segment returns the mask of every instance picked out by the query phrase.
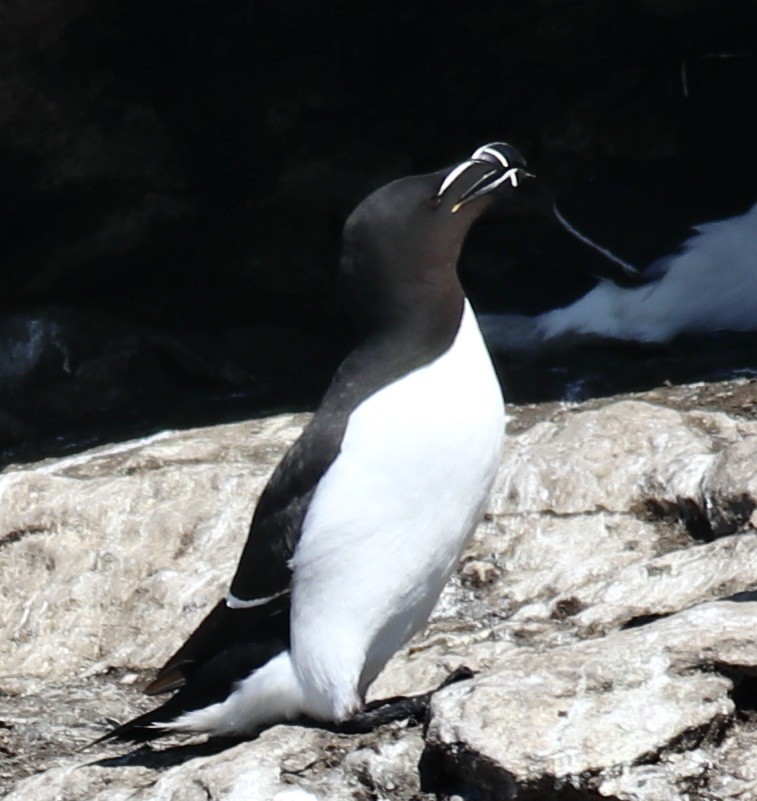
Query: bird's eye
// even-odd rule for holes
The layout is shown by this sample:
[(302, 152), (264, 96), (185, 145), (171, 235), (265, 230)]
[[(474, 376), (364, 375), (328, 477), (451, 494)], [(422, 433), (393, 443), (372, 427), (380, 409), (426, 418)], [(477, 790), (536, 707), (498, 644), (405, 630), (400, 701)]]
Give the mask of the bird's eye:
[(431, 208), (436, 209), (441, 205), (441, 197), (437, 196), (433, 196), (430, 198), (428, 198), (427, 203)]

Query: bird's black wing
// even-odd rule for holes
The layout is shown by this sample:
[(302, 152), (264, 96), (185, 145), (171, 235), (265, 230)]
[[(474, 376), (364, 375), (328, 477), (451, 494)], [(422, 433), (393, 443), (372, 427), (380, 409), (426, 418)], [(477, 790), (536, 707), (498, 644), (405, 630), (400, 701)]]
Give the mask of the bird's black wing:
[[(149, 695), (181, 689), (190, 677), (222, 652), (241, 642), (260, 643), (270, 636), (268, 629), (272, 615), (277, 615), (286, 607), (285, 623), (288, 628), (289, 591), (291, 579), (289, 562), (299, 539), (304, 518), (318, 482), (338, 454), (349, 413), (326, 408), (317, 414), (274, 471), (257, 504), (246, 543), (230, 588), (233, 601), (221, 600), (206, 617), (190, 637), (166, 663), (146, 690)], [(260, 665), (250, 664), (248, 672)]]
[(317, 484), (339, 454), (350, 409), (339, 410), (321, 409), (275, 470), (258, 503), (251, 525), (249, 534), (230, 588), (233, 596), (243, 602), (257, 602), (284, 592), (289, 588), (291, 573), (288, 563), (293, 554), (301, 533), (303, 521)]

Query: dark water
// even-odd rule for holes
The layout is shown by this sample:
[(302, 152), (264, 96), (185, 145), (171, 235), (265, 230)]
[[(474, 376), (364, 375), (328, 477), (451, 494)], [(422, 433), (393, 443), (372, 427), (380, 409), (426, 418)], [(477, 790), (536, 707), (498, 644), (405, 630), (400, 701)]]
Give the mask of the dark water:
[[(308, 410), (316, 406), (350, 340), (348, 327), (323, 332), (291, 329), (233, 330), (202, 336), (185, 331), (160, 331), (61, 309), (7, 317), (0, 322), (0, 465), (74, 452), (106, 442), (141, 436), (164, 429), (215, 424), (283, 411)], [(575, 401), (649, 389), (656, 386), (757, 376), (757, 337), (753, 334), (722, 334), (708, 337), (683, 339), (669, 345), (653, 347), (614, 343), (579, 348), (538, 358), (494, 359), (508, 401), (514, 403), (562, 400)]]
[(50, 308), (0, 318), (0, 465), (72, 452), (104, 442), (127, 439), (163, 429), (212, 424), (280, 411), (312, 408), (316, 404), (345, 348), (337, 332), (317, 334), (287, 326), (205, 331), (154, 328), (80, 309)]

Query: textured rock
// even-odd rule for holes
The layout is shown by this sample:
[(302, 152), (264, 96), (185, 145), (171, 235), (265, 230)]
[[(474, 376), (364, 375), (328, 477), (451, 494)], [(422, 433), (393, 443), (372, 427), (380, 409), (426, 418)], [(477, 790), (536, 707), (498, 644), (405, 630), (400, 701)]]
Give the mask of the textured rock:
[[(147, 749), (126, 760), (117, 758), (84, 764), (78, 759), (28, 779), (6, 797), (10, 801), (33, 798), (37, 801), (55, 801), (63, 796), (103, 801), (130, 799), (137, 801), (190, 801), (221, 798), (231, 801), (336, 801), (368, 800), (386, 792), (389, 797), (411, 798), (419, 789), (417, 765), (423, 745), (420, 732), (414, 731), (397, 740), (390, 731), (368, 742), (330, 735), (316, 730), (278, 727), (263, 733), (255, 742), (238, 745), (214, 754), (211, 749), (195, 748), (162, 763)], [(126, 781), (112, 781), (120, 773)]]
[(488, 798), (514, 798), (517, 792), (545, 792), (569, 783), (589, 791), (613, 768), (656, 760), (660, 752), (687, 737), (699, 742), (705, 731), (719, 729), (734, 710), (731, 680), (711, 670), (717, 665), (720, 670), (757, 664), (757, 648), (749, 634), (754, 624), (757, 604), (722, 603), (704, 605), (648, 626), (550, 650), (547, 661), (541, 648), (522, 648), (497, 660), (497, 668), (466, 685), (441, 691), (435, 698), (427, 739), (430, 751), (439, 753), (475, 787), (483, 787)]
[(288, 415), (267, 420), (178, 433), (166, 432), (142, 441), (107, 447), (59, 460), (5, 471), (0, 488), (3, 561), (0, 567), (0, 582), (17, 590), (4, 601), (0, 654), (5, 674), (38, 677), (54, 682), (114, 665), (130, 668), (156, 667), (183, 638), (175, 621), (198, 620), (216, 598), (233, 569), (246, 536), (254, 500), (286, 447), (298, 436), (304, 417)]
[(27, 466), (11, 466), (0, 474), (0, 679), (0, 779), (15, 799), (142, 798), (415, 799), (441, 797), (549, 799), (609, 798), (624, 801), (704, 801), (749, 798), (757, 785), (757, 767), (749, 756), (757, 739), (756, 655), (751, 629), (757, 612), (757, 423), (747, 416), (757, 400), (757, 382), (740, 381), (716, 387), (682, 387), (621, 401), (511, 408), (510, 437), (490, 509), (426, 629), (393, 659), (371, 689), (371, 698), (431, 689), (462, 663), (479, 672), (475, 678), (436, 695), (425, 748), (421, 730), (394, 725), (361, 737), (341, 737), (321, 730), (282, 725), (232, 749), (199, 742), (133, 751), (112, 744), (81, 755), (73, 750), (100, 735), (108, 726), (153, 704), (137, 690), (223, 592), (244, 539), (252, 507), (271, 469), (307, 419), (305, 415), (285, 415), (231, 425), (162, 434)]
[(721, 427), (729, 427), (731, 441), (737, 435), (728, 419), (718, 420), (713, 414), (705, 417), (713, 429), (710, 437), (699, 431), (699, 422), (682, 418), (674, 411), (635, 401), (626, 401), (595, 412), (589, 411), (563, 422), (546, 422), (536, 426), (509, 449), (500, 475), (495, 512), (528, 513), (550, 511), (559, 516), (599, 511), (628, 512), (634, 505), (654, 500), (675, 502), (676, 497), (694, 497), (698, 492), (698, 482), (714, 458), (712, 439), (722, 436)]

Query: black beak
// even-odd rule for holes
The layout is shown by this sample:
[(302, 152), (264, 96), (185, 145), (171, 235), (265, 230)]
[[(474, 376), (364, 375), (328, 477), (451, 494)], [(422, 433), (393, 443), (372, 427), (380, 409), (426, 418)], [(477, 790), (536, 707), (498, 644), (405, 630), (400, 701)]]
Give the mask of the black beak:
[(434, 198), (439, 200), (462, 175), (475, 165), (484, 166), (488, 168), (459, 198), (452, 206), (451, 210), (453, 214), (470, 201), (492, 192), (509, 183), (512, 188), (517, 188), (521, 179), (534, 177), (522, 169), (526, 162), (522, 155), (513, 147), (504, 143), (491, 143), (480, 147), (471, 155), (469, 159), (453, 168), (444, 179)]

